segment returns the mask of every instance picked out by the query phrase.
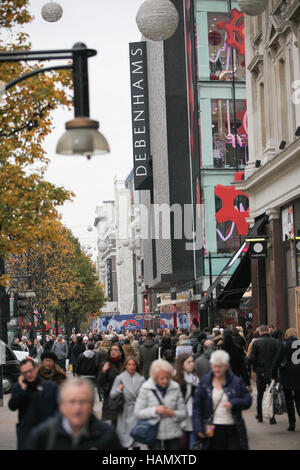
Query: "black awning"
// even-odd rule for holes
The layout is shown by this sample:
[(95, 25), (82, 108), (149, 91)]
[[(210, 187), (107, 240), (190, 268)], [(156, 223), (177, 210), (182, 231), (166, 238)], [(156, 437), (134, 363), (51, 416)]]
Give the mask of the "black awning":
[[(217, 298), (217, 308), (238, 308), (242, 297), (249, 286), (251, 282), (251, 262), (249, 252), (248, 250), (242, 257), (238, 266), (235, 270), (230, 279)], [(200, 300), (200, 306), (203, 306), (208, 301), (214, 290), (231, 267), (242, 254), (247, 244), (245, 241), (240, 248), (229, 261), (215, 280), (209, 287), (204, 298)], [(248, 233), (248, 237), (257, 236), (259, 231), (265, 224), (268, 220), (268, 216), (264, 216), (257, 221), (255, 223)]]

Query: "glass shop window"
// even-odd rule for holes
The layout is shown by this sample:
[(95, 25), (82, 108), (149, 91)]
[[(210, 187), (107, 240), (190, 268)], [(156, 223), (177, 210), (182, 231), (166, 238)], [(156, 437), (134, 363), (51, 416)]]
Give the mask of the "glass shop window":
[(233, 71), (234, 71), (234, 81), (246, 81), (245, 56), (245, 44), (244, 17), (243, 13), (234, 8), (230, 13), (208, 13), (208, 31), (209, 54), (210, 80), (233, 81)]
[(247, 113), (247, 107), (246, 100), (234, 100), (218, 99), (216, 100), (211, 100), (212, 132), (213, 144), (213, 160), (215, 168), (235, 168), (237, 169), (245, 167), (248, 160), (248, 136)]

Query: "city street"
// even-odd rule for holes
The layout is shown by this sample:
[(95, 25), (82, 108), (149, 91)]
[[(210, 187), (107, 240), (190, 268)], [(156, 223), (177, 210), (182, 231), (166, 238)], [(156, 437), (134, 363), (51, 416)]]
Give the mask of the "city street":
[[(287, 432), (287, 414), (276, 417), (277, 425), (269, 425), (266, 419), (264, 423), (257, 423), (255, 416), (255, 398), (254, 402), (250, 410), (243, 413), (246, 422), (248, 433), (250, 450), (300, 450), (300, 422), (298, 421), (295, 432)], [(7, 405), (10, 395), (5, 395), (4, 401), (5, 405), (0, 411), (0, 450), (15, 450), (16, 443), (15, 430), (15, 426), (17, 419), (17, 412), (12, 412), (8, 409)], [(95, 413), (101, 418), (101, 404), (97, 399), (95, 406)], [(255, 397), (255, 387), (252, 395)]]

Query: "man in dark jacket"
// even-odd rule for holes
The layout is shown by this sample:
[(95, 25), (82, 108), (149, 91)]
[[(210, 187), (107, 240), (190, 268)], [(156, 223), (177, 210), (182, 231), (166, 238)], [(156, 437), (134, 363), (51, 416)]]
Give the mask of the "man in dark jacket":
[[(249, 360), (256, 374), (257, 394), (257, 413), (256, 417), (259, 422), (263, 422), (262, 409), (262, 402), (264, 393), (267, 385), (271, 380), (271, 374), (272, 364), (277, 352), (278, 346), (279, 345), (278, 341), (270, 336), (268, 326), (263, 325), (258, 328), (260, 338), (256, 339), (253, 344)], [(274, 417), (270, 419), (270, 424), (275, 424), (276, 422)]]
[(48, 351), (52, 350), (52, 348), (54, 344), (55, 340), (55, 337), (51, 335), (50, 335), (47, 342), (46, 341), (44, 351)]
[(59, 412), (55, 417), (48, 420), (40, 425), (32, 431), (26, 443), (25, 450), (121, 450), (122, 448), (117, 435), (113, 427), (96, 418), (93, 413), (94, 397), (94, 391), (92, 385), (86, 379), (78, 378), (67, 380), (61, 387), (59, 393)]
[(13, 387), (12, 394), (8, 404), (9, 409), (13, 411), (18, 410), (18, 414), (19, 421), (17, 425), (17, 449), (20, 450), (24, 449), (25, 440), (32, 428), (44, 421), (49, 417), (54, 415), (58, 407), (57, 402), (58, 386), (53, 382), (47, 382), (38, 375), (38, 369), (32, 359), (28, 358), (20, 362), (20, 375), (17, 383)]
[(140, 367), (142, 371), (143, 375), (146, 380), (149, 378), (149, 372), (151, 365), (154, 360), (158, 359), (158, 353), (159, 349), (157, 344), (154, 343), (153, 334), (149, 332), (146, 339), (143, 344), (139, 347), (139, 359)]
[(74, 361), (73, 367), (75, 368), (75, 372), (76, 372), (76, 368), (77, 360), (80, 354), (84, 352), (86, 349), (85, 345), (83, 343), (83, 338), (81, 334), (77, 334), (76, 337), (76, 343), (72, 350), (73, 352), (73, 356), (75, 363)]
[(76, 373), (81, 376), (92, 379), (94, 383), (99, 372), (99, 368), (100, 364), (105, 360), (106, 355), (99, 352), (97, 354), (94, 350), (94, 342), (89, 342), (86, 346), (86, 350), (78, 356), (76, 368)]
[(214, 346), (214, 342), (211, 340), (205, 340), (203, 346), (203, 354), (195, 360), (195, 369), (199, 375), (200, 379), (207, 373), (211, 370), (210, 358), (215, 349)]

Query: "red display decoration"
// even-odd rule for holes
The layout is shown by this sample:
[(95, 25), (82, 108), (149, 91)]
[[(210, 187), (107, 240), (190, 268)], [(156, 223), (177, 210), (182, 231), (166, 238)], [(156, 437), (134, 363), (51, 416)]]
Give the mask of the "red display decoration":
[(237, 230), (239, 235), (248, 235), (249, 224), (245, 221), (249, 216), (249, 210), (242, 211), (242, 212), (237, 209), (234, 204), (234, 200), (239, 196), (244, 196), (249, 199), (247, 195), (240, 190), (238, 190), (233, 186), (228, 187), (221, 185), (217, 185), (215, 189), (215, 193), (222, 201), (222, 207), (216, 214), (216, 218), (218, 223), (223, 223), (228, 221), (232, 221), (236, 224)]
[(244, 18), (244, 14), (236, 9), (231, 10), (230, 15), (230, 20), (227, 22), (221, 22), (221, 21), (217, 23), (217, 28), (227, 31), (227, 36), (226, 43), (228, 47), (234, 47), (237, 51), (238, 55), (243, 56), (245, 55), (245, 37)]

